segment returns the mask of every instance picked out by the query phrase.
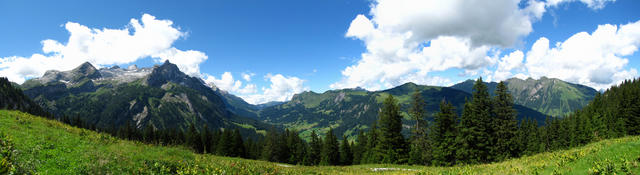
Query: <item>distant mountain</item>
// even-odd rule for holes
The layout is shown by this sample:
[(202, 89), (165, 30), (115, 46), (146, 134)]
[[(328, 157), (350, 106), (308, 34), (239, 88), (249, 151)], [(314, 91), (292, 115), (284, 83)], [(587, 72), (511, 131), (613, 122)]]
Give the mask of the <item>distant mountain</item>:
[[(582, 108), (588, 104), (593, 99), (597, 93), (595, 89), (582, 85), (569, 83), (555, 78), (550, 78), (542, 77), (537, 80), (530, 78), (524, 80), (516, 78), (512, 78), (505, 81), (510, 92), (514, 98), (515, 104), (519, 104), (551, 116), (563, 116)], [(461, 90), (466, 92), (471, 93), (474, 81), (472, 80), (468, 80), (451, 86), (453, 88)], [(497, 84), (496, 82), (488, 82), (487, 85), (491, 93), (493, 93)]]
[(228, 103), (219, 92), (207, 86), (201, 79), (189, 76), (180, 71), (176, 65), (167, 61), (161, 65), (150, 68), (138, 68), (134, 66), (124, 69), (117, 67), (97, 69), (88, 62), (70, 71), (47, 71), (43, 77), (29, 80), (22, 84), (25, 93), (57, 116), (79, 116), (84, 120), (101, 128), (118, 127), (130, 121), (140, 128), (149, 124), (158, 129), (177, 128), (187, 128), (191, 122), (200, 127), (206, 124), (210, 128), (240, 128), (244, 134), (254, 134), (258, 130), (266, 130), (272, 126), (239, 114), (229, 107)]
[[(402, 114), (405, 118), (404, 122), (405, 128), (405, 134), (409, 133), (409, 127), (412, 123), (407, 113), (410, 104), (411, 94), (417, 89), (420, 91), (426, 103), (425, 109), (431, 121), (430, 116), (439, 110), (439, 103), (443, 98), (454, 104), (460, 114), (466, 98), (470, 100), (471, 96), (469, 93), (452, 88), (446, 87), (426, 86), (407, 83), (391, 89), (380, 91), (368, 91), (357, 89), (353, 89), (331, 90), (324, 93), (306, 92), (294, 95), (292, 100), (283, 104), (265, 108), (259, 111), (259, 115), (262, 120), (276, 124), (281, 124), (288, 128), (296, 129), (302, 132), (302, 137), (307, 138), (311, 131), (316, 129), (318, 134), (324, 134), (329, 127), (333, 128), (335, 133), (339, 135), (345, 134), (349, 136), (356, 135), (359, 130), (369, 128), (372, 123), (377, 120), (378, 112), (384, 98), (389, 94), (393, 95), (400, 102)], [(534, 110), (518, 105), (514, 106), (518, 112), (518, 120), (526, 117), (530, 117), (542, 123), (547, 116)]]

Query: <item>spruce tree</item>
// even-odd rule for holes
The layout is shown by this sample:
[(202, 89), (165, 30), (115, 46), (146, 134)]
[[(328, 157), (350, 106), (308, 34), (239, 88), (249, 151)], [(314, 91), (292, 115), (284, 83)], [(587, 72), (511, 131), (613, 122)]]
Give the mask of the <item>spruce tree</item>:
[(321, 160), (320, 164), (323, 165), (338, 165), (340, 162), (339, 144), (335, 135), (332, 128), (330, 128), (327, 132), (324, 140), (322, 149)]
[(366, 147), (367, 140), (366, 142), (367, 139), (364, 133), (364, 131), (360, 130), (353, 147), (352, 146), (353, 158), (352, 164), (360, 164), (363, 157), (363, 155), (366, 151), (367, 145)]
[(495, 95), (493, 102), (493, 109), (495, 116), (493, 120), (494, 135), (495, 143), (492, 148), (492, 153), (498, 161), (504, 160), (510, 158), (517, 156), (517, 143), (516, 139), (517, 129), (516, 111), (513, 108), (513, 99), (508, 91), (507, 87), (504, 82), (499, 82), (496, 88)]
[(424, 112), (425, 103), (419, 90), (417, 88), (412, 95), (412, 101), (411, 106), (409, 112), (412, 118), (416, 122), (412, 129), (412, 133), (411, 142), (409, 149), (409, 155), (408, 164), (414, 164), (425, 165), (429, 163), (432, 155), (431, 150), (427, 136), (427, 132), (426, 131), (427, 127), (427, 123), (424, 119)]
[(402, 117), (400, 114), (399, 107), (396, 101), (391, 94), (384, 101), (382, 105), (381, 111), (379, 113), (380, 141), (379, 145), (377, 145), (382, 154), (382, 161), (379, 163), (407, 163), (407, 150), (404, 136), (401, 134), (402, 128)]
[(432, 164), (438, 166), (450, 166), (455, 164), (456, 142), (456, 122), (457, 116), (455, 112), (455, 108), (449, 103), (448, 103), (443, 99), (440, 105), (440, 110), (434, 117), (434, 123), (432, 127), (431, 133), (431, 137), (433, 153), (433, 157)]
[(212, 153), (211, 146), (210, 144), (212, 143), (211, 138), (212, 140), (212, 135), (208, 127), (208, 125), (204, 125), (204, 126), (201, 132), (201, 139), (200, 137), (203, 147), (203, 153)]
[(233, 149), (233, 134), (231, 130), (226, 128), (222, 131), (222, 133), (219, 139), (216, 152), (218, 154), (216, 155), (233, 157), (237, 156)]
[(469, 163), (473, 164), (478, 163), (484, 163), (492, 161), (494, 158), (491, 154), (491, 149), (495, 142), (495, 138), (492, 137), (494, 132), (492, 126), (493, 121), (492, 110), (492, 104), (487, 87), (480, 77), (474, 84), (473, 89), (472, 100), (465, 103), (462, 115), (458, 129), (459, 133), (457, 140), (458, 144), (460, 147), (456, 154), (457, 159), (462, 163)]
[(309, 145), (310, 149), (309, 153), (308, 154), (309, 165), (319, 165), (320, 159), (321, 159), (322, 149), (322, 141), (315, 132), (313, 129), (310, 137), (311, 140)]
[(351, 145), (345, 135), (343, 135), (341, 144), (340, 149), (340, 164), (343, 165), (351, 165), (353, 160), (353, 155), (351, 147)]
[(245, 158), (246, 156), (246, 151), (245, 146), (243, 141), (242, 136), (238, 128), (237, 128), (233, 131), (232, 136), (231, 145), (231, 149), (230, 149), (233, 154), (231, 154), (235, 157), (241, 157)]

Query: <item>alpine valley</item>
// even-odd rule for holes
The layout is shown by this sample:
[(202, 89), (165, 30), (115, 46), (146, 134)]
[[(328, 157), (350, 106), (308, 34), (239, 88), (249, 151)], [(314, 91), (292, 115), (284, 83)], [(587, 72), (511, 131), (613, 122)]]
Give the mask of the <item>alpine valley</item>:
[[(413, 122), (407, 113), (412, 92), (419, 92), (425, 100), (426, 120), (432, 120), (432, 116), (439, 108), (440, 101), (445, 100), (451, 102), (458, 113), (462, 112), (464, 101), (471, 98), (471, 89), (473, 81), (466, 81), (449, 87), (427, 86), (408, 83), (386, 90), (376, 91), (369, 91), (359, 88), (334, 90), (318, 93), (309, 91), (294, 95), (290, 101), (253, 105), (236, 96), (218, 88), (213, 84), (207, 84), (199, 78), (191, 77), (180, 71), (176, 65), (168, 62), (149, 68), (139, 68), (134, 65), (127, 68), (114, 67), (97, 69), (87, 62), (70, 71), (49, 70), (42, 77), (31, 79), (21, 85), (24, 93), (45, 109), (57, 117), (77, 118), (97, 128), (116, 128), (131, 124), (140, 129), (148, 125), (157, 129), (185, 129), (192, 123), (199, 128), (205, 126), (212, 128), (239, 128), (242, 133), (254, 137), (260, 137), (271, 127), (281, 129), (285, 128), (299, 132), (302, 138), (308, 139), (312, 130), (322, 135), (331, 127), (337, 135), (346, 135), (351, 139), (361, 130), (365, 130), (377, 120), (379, 111), (384, 98), (390, 94), (397, 98), (403, 115), (403, 134), (408, 135)], [(510, 92), (514, 96), (518, 119), (530, 118), (542, 125), (547, 116), (561, 116), (586, 105), (597, 93), (594, 89), (553, 79), (543, 78), (536, 80), (531, 79), (523, 80), (513, 78), (506, 81)], [(490, 92), (494, 91), (497, 83), (491, 82), (488, 85)]]

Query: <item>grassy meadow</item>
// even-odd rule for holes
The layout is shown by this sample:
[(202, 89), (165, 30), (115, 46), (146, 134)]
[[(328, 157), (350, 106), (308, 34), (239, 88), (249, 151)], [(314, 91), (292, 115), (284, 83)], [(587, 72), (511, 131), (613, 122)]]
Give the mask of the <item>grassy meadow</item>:
[(16, 111), (0, 110), (0, 174), (124, 174), (614, 174), (640, 174), (640, 136), (632, 136), (601, 141), (572, 149), (538, 154), (497, 163), (477, 165), (466, 165), (450, 167), (440, 167), (397, 165), (312, 166), (293, 165), (192, 153), (190, 149), (180, 146), (160, 146), (118, 139), (110, 135), (77, 128), (51, 120)]

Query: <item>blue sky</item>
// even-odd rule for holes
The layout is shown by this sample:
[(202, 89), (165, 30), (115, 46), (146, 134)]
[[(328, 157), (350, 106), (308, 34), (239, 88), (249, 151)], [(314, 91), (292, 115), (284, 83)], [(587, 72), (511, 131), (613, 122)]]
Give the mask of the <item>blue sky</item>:
[[(360, 86), (371, 90), (384, 89), (409, 81), (431, 85), (449, 85), (466, 79), (480, 77), (495, 81), (513, 77), (533, 77), (548, 76), (601, 89), (617, 83), (626, 78), (637, 77), (639, 39), (640, 1), (628, 0), (607, 1), (603, 0), (561, 1), (548, 2), (504, 0), (490, 4), (459, 7), (451, 4), (423, 1), (354, 0), (348, 1), (337, 0), (323, 1), (300, 0), (264, 1), (92, 1), (9, 1), (0, 1), (0, 74), (18, 82), (40, 76), (48, 68), (69, 69), (78, 65), (65, 65), (87, 60), (101, 67), (116, 65), (123, 67), (132, 64), (147, 67), (167, 59), (178, 64), (182, 70), (254, 103), (288, 100), (293, 94), (308, 90), (321, 92), (331, 89)], [(91, 29), (127, 30), (133, 36), (132, 18), (138, 20), (146, 28), (143, 18), (145, 14), (156, 17), (152, 20), (171, 21), (171, 25), (163, 26), (168, 32), (149, 32), (167, 38), (166, 43), (146, 40), (152, 46), (140, 48), (162, 48), (152, 53), (133, 53), (126, 55), (131, 58), (117, 61), (109, 61), (112, 57), (97, 58), (91, 53), (76, 58), (77, 54), (53, 46), (71, 48), (69, 22)], [(548, 49), (533, 49), (534, 43), (544, 44), (542, 37), (548, 40)], [(567, 64), (573, 62), (587, 62), (576, 68), (566, 65), (553, 69), (555, 65)], [(600, 42), (604, 37), (595, 37), (594, 31), (600, 30), (603, 36), (611, 36), (615, 39)], [(67, 59), (58, 65), (46, 64), (47, 59)], [(53, 40), (49, 52), (43, 51), (45, 40)], [(492, 11), (502, 11), (513, 16), (515, 20), (499, 17), (504, 15)], [(605, 32), (604, 24), (612, 24), (616, 29)], [(589, 50), (601, 49), (583, 54), (577, 53), (580, 49)], [(541, 8), (530, 10), (532, 2), (536, 2)], [(566, 46), (556, 48), (556, 42), (563, 42)], [(590, 42), (623, 44), (579, 44)], [(493, 21), (477, 24), (474, 21)], [(531, 23), (529, 29), (522, 23)], [(587, 35), (575, 35), (582, 32)]]

